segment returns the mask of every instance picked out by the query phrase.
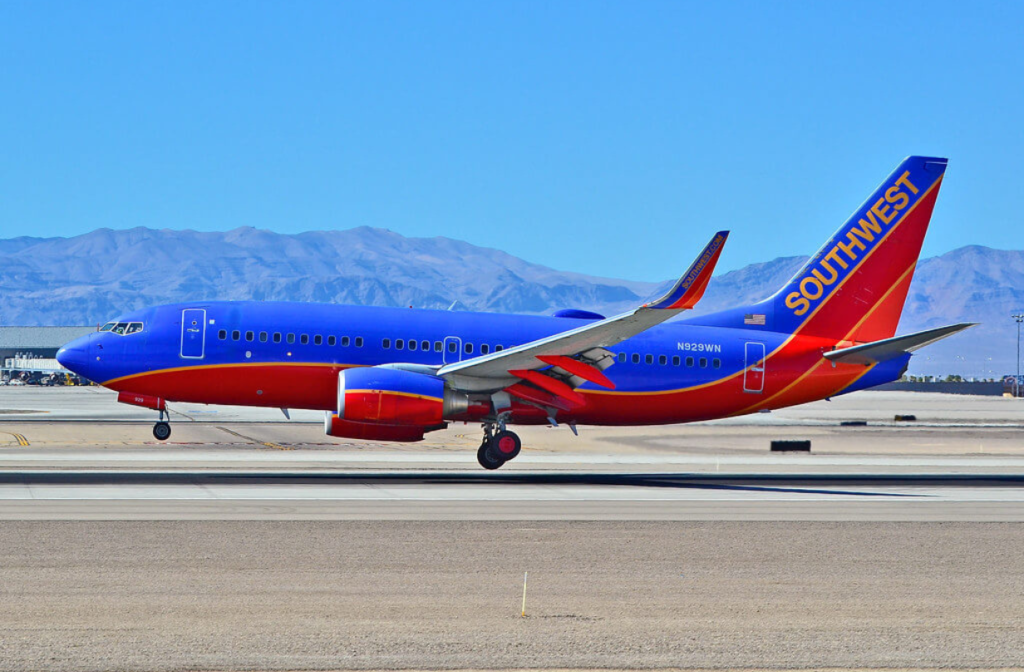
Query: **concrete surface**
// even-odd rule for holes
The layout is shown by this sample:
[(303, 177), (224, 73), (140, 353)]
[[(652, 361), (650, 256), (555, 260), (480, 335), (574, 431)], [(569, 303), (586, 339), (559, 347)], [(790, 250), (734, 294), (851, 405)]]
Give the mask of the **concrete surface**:
[[(109, 392), (93, 389), (0, 388), (0, 670), (182, 670), (608, 668), (1011, 668), (1024, 660), (1024, 401), (900, 393), (866, 393), (769, 414), (682, 426), (625, 428), (523, 428), (524, 454), (498, 472), (484, 472), (474, 463), (480, 428), (459, 425), (410, 446), (324, 438), (320, 413), (295, 413), (289, 422), (277, 410), (175, 406), (173, 441), (160, 445), (150, 434), (153, 413), (115, 404)], [(772, 438), (812, 439), (812, 454), (771, 454)], [(528, 619), (519, 618), (523, 571), (530, 571)], [(896, 413), (918, 415), (917, 423), (894, 423)], [(867, 427), (841, 427), (842, 420), (867, 420)]]
[[(0, 526), (0, 629), (4, 670), (169, 670), (428, 669), (574, 667), (794, 668), (1009, 667), (1024, 661), (1024, 526), (1007, 524), (481, 522), (46, 522), (8, 522)], [(523, 572), (529, 571), (527, 618), (520, 618)]]

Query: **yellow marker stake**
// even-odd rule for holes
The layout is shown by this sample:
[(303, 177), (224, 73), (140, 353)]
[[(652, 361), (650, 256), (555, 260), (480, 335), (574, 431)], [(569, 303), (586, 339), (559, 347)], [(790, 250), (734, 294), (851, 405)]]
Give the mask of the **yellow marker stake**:
[(524, 586), (523, 590), (522, 611), (521, 616), (524, 617), (526, 616), (526, 596), (527, 584), (528, 572), (524, 572)]

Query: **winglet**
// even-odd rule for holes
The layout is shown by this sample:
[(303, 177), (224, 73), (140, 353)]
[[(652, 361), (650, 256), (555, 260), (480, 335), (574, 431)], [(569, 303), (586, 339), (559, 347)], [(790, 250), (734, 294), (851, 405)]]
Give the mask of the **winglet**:
[(729, 234), (729, 231), (720, 231), (715, 235), (686, 272), (665, 296), (642, 307), (651, 309), (682, 310), (693, 308), (702, 297), (705, 291)]

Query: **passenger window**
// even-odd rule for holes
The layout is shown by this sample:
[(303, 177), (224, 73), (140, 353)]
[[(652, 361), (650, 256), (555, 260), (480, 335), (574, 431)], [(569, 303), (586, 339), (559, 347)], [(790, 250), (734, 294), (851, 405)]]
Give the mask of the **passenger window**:
[(337, 341), (335, 336), (334, 335), (330, 335), (328, 339), (328, 346), (332, 347), (336, 345)]
[(418, 345), (416, 340), (410, 339), (408, 343), (409, 346), (409, 350), (414, 351), (417, 349), (417, 345)]
[(273, 342), (276, 343), (281, 343), (282, 339), (282, 334), (279, 332), (275, 332), (273, 335)]
[(260, 332), (259, 337), (260, 342), (265, 343), (268, 341), (268, 333), (266, 332)]
[(641, 363), (640, 362), (640, 355), (637, 353), (633, 353), (632, 356), (632, 363), (637, 364)]
[(679, 366), (681, 361), (680, 356), (677, 355), (672, 357), (672, 365), (675, 366)]
[(448, 351), (451, 353), (456, 353), (457, 351), (457, 343), (454, 341), (450, 341), (448, 344)]
[(707, 358), (700, 358), (699, 363), (701, 368), (706, 368), (708, 363)]
[(712, 363), (713, 367), (717, 369), (721, 367), (721, 360), (717, 358), (713, 358)]
[(466, 354), (472, 354), (473, 352), (473, 344), (467, 342), (464, 349)]
[(314, 336), (314, 344), (319, 346), (323, 344), (323, 339), (322, 335), (318, 334)]
[(221, 340), (225, 340), (227, 337), (227, 331), (225, 330), (220, 330), (218, 333), (218, 338)]
[(305, 345), (309, 343), (309, 338), (308, 334), (301, 334), (300, 337), (300, 344), (301, 344)]
[(361, 337), (356, 337), (355, 340), (355, 346), (358, 347), (363, 347), (363, 338)]
[(619, 352), (617, 357), (618, 361), (618, 362), (623, 363), (627, 361), (627, 354), (623, 352)]
[(391, 345), (391, 342), (389, 338), (384, 338), (382, 341), (382, 348), (385, 349), (389, 349)]
[(400, 350), (404, 349), (404, 339), (396, 339), (395, 344), (396, 349)]
[(482, 354), (488, 354), (489, 352), (489, 345), (487, 344), (482, 344), (480, 348), (481, 355)]
[(251, 342), (255, 339), (255, 335), (253, 331), (247, 331), (245, 335), (245, 337), (246, 341)]
[(440, 341), (435, 341), (434, 344), (434, 351), (437, 352), (441, 352), (443, 351), (442, 342)]
[(495, 346), (495, 352), (498, 352), (503, 350), (503, 345), (499, 345), (501, 344)]
[(429, 351), (430, 349), (430, 341), (426, 340), (423, 340), (420, 345), (420, 349), (423, 351)]
[(288, 333), (287, 335), (287, 339), (286, 339), (288, 344), (294, 344), (295, 342), (295, 334), (293, 333)]
[(648, 354), (645, 356), (645, 360), (646, 364), (653, 364), (654, 358), (652, 354)]
[(687, 367), (693, 367), (694, 365), (694, 359), (692, 356), (688, 356), (685, 361)]
[(346, 336), (343, 336), (341, 340), (341, 345), (344, 347), (348, 347), (350, 344), (350, 337)]
[(659, 358), (659, 365), (666, 365), (667, 363), (667, 356), (665, 355), (660, 355)]
[(240, 331), (236, 330), (232, 330), (232, 340), (236, 341), (240, 340), (241, 335)]

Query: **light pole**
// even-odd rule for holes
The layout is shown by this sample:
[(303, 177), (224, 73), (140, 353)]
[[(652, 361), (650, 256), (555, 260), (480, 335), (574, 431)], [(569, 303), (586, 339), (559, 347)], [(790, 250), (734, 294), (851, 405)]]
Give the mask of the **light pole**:
[(1021, 324), (1024, 322), (1024, 313), (1013, 314), (1012, 317), (1016, 322), (1017, 326), (1017, 370), (1014, 388), (1015, 396), (1020, 397), (1020, 374), (1021, 361), (1020, 350)]

